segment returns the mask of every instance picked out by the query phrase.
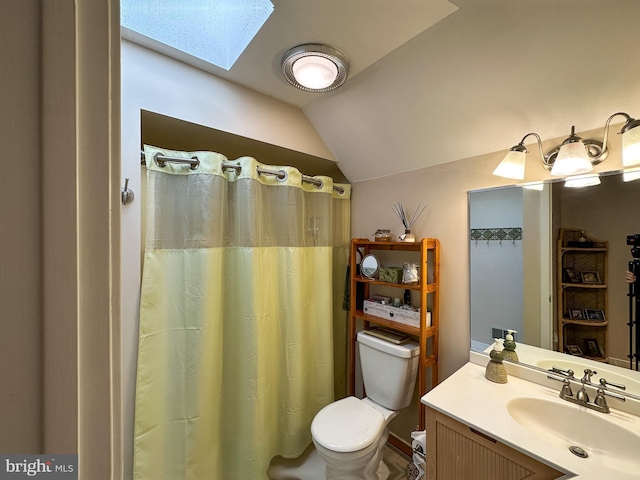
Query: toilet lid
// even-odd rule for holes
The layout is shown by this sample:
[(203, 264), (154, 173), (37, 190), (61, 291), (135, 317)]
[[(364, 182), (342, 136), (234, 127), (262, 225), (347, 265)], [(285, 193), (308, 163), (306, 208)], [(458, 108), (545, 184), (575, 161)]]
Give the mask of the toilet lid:
[(351, 396), (332, 403), (320, 410), (313, 420), (311, 427), (312, 436), (319, 444), (328, 449), (337, 452), (349, 452), (361, 450), (372, 444), (380, 435), (384, 427), (384, 418), (382, 414), (356, 397)]

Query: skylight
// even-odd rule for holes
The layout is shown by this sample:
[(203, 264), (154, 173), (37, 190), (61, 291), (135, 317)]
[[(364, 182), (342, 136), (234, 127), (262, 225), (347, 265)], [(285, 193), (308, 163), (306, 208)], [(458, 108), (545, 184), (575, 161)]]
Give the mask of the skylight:
[(121, 25), (140, 34), (165, 44), (220, 67), (229, 70), (274, 10), (270, 0), (121, 0)]

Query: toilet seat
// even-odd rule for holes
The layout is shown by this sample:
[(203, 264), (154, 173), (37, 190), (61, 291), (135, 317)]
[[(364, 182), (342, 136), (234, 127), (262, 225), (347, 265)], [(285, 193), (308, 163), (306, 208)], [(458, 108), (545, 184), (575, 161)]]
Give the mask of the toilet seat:
[(315, 417), (311, 426), (312, 435), (315, 441), (325, 448), (335, 452), (353, 452), (364, 449), (373, 444), (381, 435), (385, 426), (385, 418), (379, 411), (356, 397), (351, 396), (332, 403), (323, 408)]

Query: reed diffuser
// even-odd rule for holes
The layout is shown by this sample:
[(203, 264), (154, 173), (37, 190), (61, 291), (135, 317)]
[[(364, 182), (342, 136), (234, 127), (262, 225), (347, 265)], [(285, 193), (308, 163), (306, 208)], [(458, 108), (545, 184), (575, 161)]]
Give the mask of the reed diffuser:
[(419, 217), (423, 212), (426, 207), (426, 205), (420, 209), (421, 205), (420, 203), (411, 216), (407, 216), (404, 209), (403, 205), (399, 202), (396, 204), (392, 205), (392, 209), (394, 212), (402, 222), (405, 229), (405, 233), (400, 236), (400, 240), (404, 242), (415, 242), (415, 235), (411, 231), (412, 226)]

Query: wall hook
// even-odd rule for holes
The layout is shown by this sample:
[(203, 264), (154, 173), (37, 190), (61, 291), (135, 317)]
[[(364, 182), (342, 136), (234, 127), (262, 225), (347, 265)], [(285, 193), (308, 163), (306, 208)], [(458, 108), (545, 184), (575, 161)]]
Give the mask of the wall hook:
[(125, 184), (121, 191), (121, 200), (123, 205), (125, 205), (132, 202), (134, 198), (134, 192), (130, 189), (128, 188), (129, 178), (125, 178)]

